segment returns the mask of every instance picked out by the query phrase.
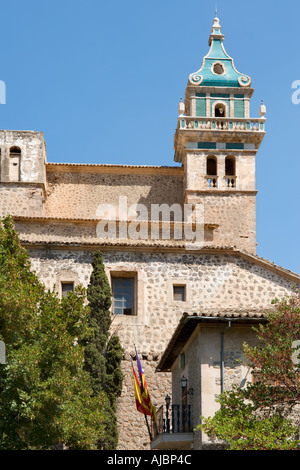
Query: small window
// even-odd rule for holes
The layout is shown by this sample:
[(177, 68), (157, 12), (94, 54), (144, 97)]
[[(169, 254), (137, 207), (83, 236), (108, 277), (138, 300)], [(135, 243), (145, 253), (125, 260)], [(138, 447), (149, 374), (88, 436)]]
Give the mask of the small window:
[(178, 301), (183, 302), (186, 300), (186, 286), (182, 285), (183, 286), (174, 285), (173, 288), (173, 297), (174, 301)]
[(61, 289), (62, 297), (63, 297), (67, 296), (69, 292), (74, 292), (74, 282), (62, 282), (61, 285)]
[(179, 357), (180, 368), (182, 371), (185, 367), (185, 353), (181, 353)]
[(135, 315), (135, 277), (112, 277), (112, 293), (113, 313), (116, 315)]

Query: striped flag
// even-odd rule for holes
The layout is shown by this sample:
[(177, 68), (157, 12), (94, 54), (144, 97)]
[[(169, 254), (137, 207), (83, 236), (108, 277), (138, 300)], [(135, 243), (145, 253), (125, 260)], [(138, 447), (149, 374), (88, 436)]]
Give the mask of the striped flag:
[(155, 423), (157, 422), (156, 412), (156, 408), (152, 404), (148, 390), (148, 388), (143, 369), (137, 351), (136, 353), (138, 369), (139, 377), (135, 370), (132, 362), (134, 381), (134, 385), (136, 405), (138, 411), (145, 415), (151, 416), (152, 421)]

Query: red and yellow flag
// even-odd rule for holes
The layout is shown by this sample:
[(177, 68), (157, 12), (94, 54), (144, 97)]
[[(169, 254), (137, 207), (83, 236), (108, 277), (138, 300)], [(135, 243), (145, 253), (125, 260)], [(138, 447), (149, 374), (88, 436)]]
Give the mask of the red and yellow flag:
[(136, 354), (138, 367), (139, 377), (137, 375), (132, 362), (134, 381), (134, 385), (136, 405), (137, 411), (138, 411), (145, 415), (151, 416), (152, 421), (155, 423), (157, 422), (156, 412), (156, 408), (152, 404), (148, 390), (148, 388), (143, 369), (137, 353)]

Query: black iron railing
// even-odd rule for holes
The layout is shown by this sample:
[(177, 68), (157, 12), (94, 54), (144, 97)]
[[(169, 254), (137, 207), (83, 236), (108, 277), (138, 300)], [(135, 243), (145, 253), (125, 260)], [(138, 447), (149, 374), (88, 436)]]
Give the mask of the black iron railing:
[(168, 407), (164, 405), (157, 410), (157, 421), (156, 425), (152, 422), (152, 436), (154, 437), (160, 434), (177, 433), (189, 433), (193, 431), (193, 428), (191, 416), (191, 405), (172, 405)]

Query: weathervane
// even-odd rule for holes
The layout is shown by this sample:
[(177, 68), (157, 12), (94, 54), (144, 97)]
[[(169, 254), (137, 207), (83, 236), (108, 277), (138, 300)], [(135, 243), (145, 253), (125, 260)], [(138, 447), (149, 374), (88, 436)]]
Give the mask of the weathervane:
[(217, 18), (218, 14), (218, 9), (217, 0), (215, 0), (215, 15)]

